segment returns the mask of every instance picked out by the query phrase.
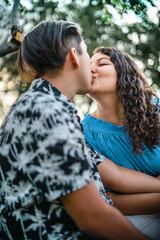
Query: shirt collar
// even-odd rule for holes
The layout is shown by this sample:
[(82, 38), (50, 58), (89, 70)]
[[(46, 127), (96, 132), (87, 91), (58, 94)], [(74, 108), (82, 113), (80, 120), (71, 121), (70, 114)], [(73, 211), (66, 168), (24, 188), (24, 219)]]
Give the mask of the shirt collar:
[(67, 102), (71, 110), (77, 113), (77, 111), (75, 107), (71, 101), (63, 94), (53, 85), (49, 83), (46, 79), (40, 78), (36, 79), (32, 82), (32, 83), (30, 87), (30, 90), (37, 91), (41, 91), (55, 96), (62, 100), (62, 101)]

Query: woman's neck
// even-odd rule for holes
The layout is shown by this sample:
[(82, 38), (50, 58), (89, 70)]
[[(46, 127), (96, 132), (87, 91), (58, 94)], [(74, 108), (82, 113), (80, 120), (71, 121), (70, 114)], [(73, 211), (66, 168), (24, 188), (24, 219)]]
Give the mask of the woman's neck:
[(97, 109), (92, 113), (92, 116), (99, 119), (104, 121), (109, 122), (118, 126), (122, 126), (124, 123), (123, 124), (122, 113), (122, 109), (121, 111), (120, 103), (118, 98), (107, 98), (102, 101), (96, 101), (97, 105)]

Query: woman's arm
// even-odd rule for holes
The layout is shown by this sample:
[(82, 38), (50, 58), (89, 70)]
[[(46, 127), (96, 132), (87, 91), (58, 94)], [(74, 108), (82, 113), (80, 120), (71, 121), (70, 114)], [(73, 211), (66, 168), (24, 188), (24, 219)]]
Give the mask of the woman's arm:
[(160, 193), (147, 193), (129, 194), (123, 194), (111, 192), (107, 192), (107, 196), (111, 198), (113, 200), (114, 206), (120, 210), (123, 214), (128, 215), (148, 214), (160, 213)]
[(109, 159), (105, 159), (104, 161), (100, 163), (97, 167), (103, 182), (104, 186), (118, 192), (125, 193), (160, 193), (160, 181), (159, 179), (140, 172), (123, 167), (121, 167), (117, 165), (110, 160)]
[(156, 178), (160, 180), (160, 175)]

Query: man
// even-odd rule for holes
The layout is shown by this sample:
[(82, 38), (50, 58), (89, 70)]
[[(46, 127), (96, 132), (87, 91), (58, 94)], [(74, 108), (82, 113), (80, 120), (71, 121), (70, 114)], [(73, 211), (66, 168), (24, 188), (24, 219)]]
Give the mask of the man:
[[(0, 130), (0, 209), (1, 213), (0, 218), (0, 238), (5, 239), (72, 239), (76, 240), (83, 239), (149, 239), (140, 233), (125, 219), (121, 213), (108, 203), (112, 203), (112, 201), (99, 193), (94, 182), (90, 165), (88, 152), (85, 146), (83, 134), (79, 123), (76, 117), (76, 110), (70, 101), (76, 93), (83, 94), (87, 93), (91, 86), (90, 59), (87, 52), (86, 46), (80, 34), (79, 27), (73, 23), (60, 21), (48, 21), (40, 24), (27, 34), (20, 49), (18, 63), (21, 76), (27, 81), (35, 79), (32, 84), (29, 90), (18, 99), (11, 109), (4, 121)], [(98, 161), (102, 157), (92, 151), (92, 156)], [(96, 171), (92, 166), (92, 171)]]

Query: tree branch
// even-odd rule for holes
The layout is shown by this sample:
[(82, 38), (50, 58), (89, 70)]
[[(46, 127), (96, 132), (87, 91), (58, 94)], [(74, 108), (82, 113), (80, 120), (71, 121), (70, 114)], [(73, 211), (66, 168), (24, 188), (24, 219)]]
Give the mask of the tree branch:
[(0, 48), (0, 57), (2, 57), (8, 54), (18, 50), (20, 46), (20, 44), (23, 40), (23, 35), (18, 24), (17, 16), (18, 8), (20, 0), (14, 0), (14, 4), (12, 9), (11, 24), (11, 33), (12, 37), (10, 41), (1, 45)]
[(12, 28), (14, 26), (18, 26), (18, 22), (17, 17), (18, 8), (20, 0), (15, 0), (14, 3), (12, 10), (11, 20)]
[(12, 38), (11, 41), (8, 42), (1, 45), (0, 48), (0, 57), (2, 57), (10, 53), (14, 52), (18, 50), (20, 46), (21, 45), (17, 43), (15, 39), (15, 42)]

